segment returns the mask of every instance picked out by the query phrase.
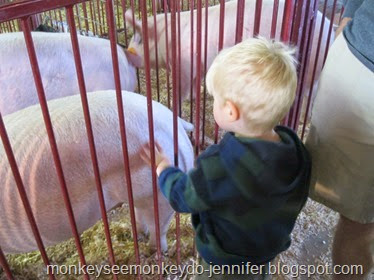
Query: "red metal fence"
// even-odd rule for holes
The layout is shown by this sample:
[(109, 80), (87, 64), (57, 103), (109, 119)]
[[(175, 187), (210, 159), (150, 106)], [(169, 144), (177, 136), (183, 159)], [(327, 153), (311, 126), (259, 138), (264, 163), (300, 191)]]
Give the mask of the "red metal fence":
[[(136, 263), (140, 264), (139, 251), (129, 164), (129, 156), (127, 150), (126, 121), (124, 117), (117, 49), (119, 34), (124, 33), (123, 44), (128, 45), (128, 34), (133, 32), (132, 27), (126, 25), (124, 17), (125, 11), (130, 8), (136, 14), (141, 15), (144, 47), (144, 84), (138, 76), (138, 90), (147, 95), (149, 135), (152, 148), (154, 144), (154, 134), (152, 104), (152, 96), (160, 102), (161, 86), (165, 86), (167, 97), (166, 105), (173, 110), (174, 148), (174, 163), (178, 165), (177, 117), (182, 115), (181, 88), (181, 29), (180, 20), (182, 11), (190, 11), (190, 29), (197, 28), (196, 33), (191, 31), (191, 86), (193, 69), (196, 68), (196, 96), (194, 102), (192, 98), (193, 87), (190, 91), (190, 104), (189, 117), (196, 127), (193, 136), (196, 156), (203, 147), (205, 142), (209, 137), (210, 143), (217, 142), (220, 136), (218, 127), (214, 126), (214, 131), (207, 136), (206, 128), (207, 100), (206, 90), (201, 91), (201, 83), (200, 79), (207, 70), (208, 14), (208, 5), (220, 4), (219, 36), (217, 50), (223, 49), (225, 21), (225, 1), (193, 0), (189, 1), (145, 0), (136, 1), (66, 0), (53, 1), (39, 0), (25, 0), (9, 2), (0, 1), (0, 33), (22, 31), (25, 39), (34, 78), (52, 153), (61, 188), (62, 197), (64, 201), (81, 264), (86, 264), (66, 183), (58, 148), (54, 134), (32, 37), (31, 31), (42, 23), (48, 24), (62, 32), (70, 32), (87, 133), (102, 217), (104, 224), (110, 263), (116, 263), (112, 245), (97, 156), (94, 142), (86, 90), (78, 41), (78, 34), (106, 37), (111, 41), (112, 58), (124, 163), (126, 167), (124, 173), (126, 178)], [(261, 23), (270, 18), (270, 37), (279, 38), (298, 47), (297, 57), (300, 63), (298, 69), (299, 79), (295, 103), (283, 123), (300, 132), (304, 138), (308, 121), (314, 86), (305, 91), (308, 74), (313, 85), (320, 71), (319, 59), (325, 59), (330, 42), (333, 19), (328, 28), (328, 40), (323, 44), (323, 31), (326, 27), (325, 16), (327, 0), (325, 2), (319, 32), (315, 33), (319, 1), (315, 0), (294, 1), (296, 0), (273, 1), (273, 11), (271, 15), (262, 13), (263, 0), (256, 0), (253, 34), (260, 34)], [(171, 17), (165, 17), (166, 49), (166, 64), (172, 67), (166, 67), (166, 85), (162, 85), (159, 76), (157, 41), (155, 42), (156, 72), (151, 74), (149, 44), (151, 39), (148, 33), (148, 21), (154, 21), (154, 34), (157, 34), (156, 13), (169, 13)], [(20, 195), (45, 265), (50, 264), (30, 206), (0, 111), (0, 132), (3, 145), (15, 178)], [(154, 166), (155, 153), (151, 149), (155, 220), (157, 240), (157, 253), (159, 265), (162, 261), (158, 212), (157, 181)], [(245, 17), (244, 10), (246, 2), (242, 0), (237, 0), (236, 34), (235, 41), (240, 42), (243, 38), (243, 29)], [(0, 263), (9, 280), (13, 278), (0, 244)], [(176, 215), (177, 264), (180, 263), (179, 215)], [(311, 60), (313, 40), (318, 42), (314, 45), (317, 55)], [(194, 56), (198, 62), (204, 58), (204, 63), (194, 64)], [(277, 21), (282, 19), (281, 30), (277, 27)], [(156, 86), (152, 87), (152, 77), (156, 82)], [(334, 0), (334, 14), (337, 0)], [(49, 279), (55, 279), (53, 275), (49, 275)], [(197, 14), (191, 13), (197, 8)], [(318, 41), (314, 37), (318, 33)], [(321, 52), (324, 57), (318, 57)], [(84, 279), (89, 279), (87, 273)]]

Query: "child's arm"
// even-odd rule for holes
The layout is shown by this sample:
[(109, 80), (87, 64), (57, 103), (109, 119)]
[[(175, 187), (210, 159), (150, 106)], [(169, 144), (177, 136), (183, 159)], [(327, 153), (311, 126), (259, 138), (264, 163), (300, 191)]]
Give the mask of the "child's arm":
[[(156, 171), (159, 177), (159, 182), (160, 188), (163, 194), (168, 200), (175, 211), (193, 213), (204, 211), (209, 208), (207, 200), (208, 200), (208, 196), (201, 197), (196, 190), (194, 182), (198, 181), (199, 185), (204, 184), (205, 178), (201, 168), (195, 168), (186, 174), (179, 169), (172, 166), (168, 158), (163, 152), (162, 148), (156, 143), (155, 148), (155, 161)], [(151, 165), (149, 144), (146, 144), (143, 148), (140, 154), (141, 158), (149, 165)]]

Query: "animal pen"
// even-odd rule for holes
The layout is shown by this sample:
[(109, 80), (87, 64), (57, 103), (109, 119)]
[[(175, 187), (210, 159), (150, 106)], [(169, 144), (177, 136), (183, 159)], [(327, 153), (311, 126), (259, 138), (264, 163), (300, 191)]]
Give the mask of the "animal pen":
[[(24, 0), (14, 1), (0, 0), (0, 33), (23, 32), (37, 92), (61, 189), (61, 199), (65, 204), (74, 240), (65, 254), (74, 255), (74, 261), (83, 264), (160, 264), (166, 260), (168, 264), (188, 264), (195, 254), (188, 216), (176, 214), (168, 234), (169, 252), (164, 256), (161, 251), (158, 210), (157, 181), (154, 165), (154, 149), (151, 153), (153, 161), (152, 183), (154, 204), (148, 207), (154, 207), (157, 242), (157, 252), (151, 259), (144, 257), (151, 255), (147, 247), (138, 240), (132, 185), (133, 178), (129, 166), (126, 125), (130, 120), (124, 118), (122, 99), (117, 44), (128, 47), (135, 30), (135, 18), (140, 18), (144, 52), (144, 68), (137, 70), (137, 92), (146, 96), (148, 107), (148, 128), (150, 143), (154, 146), (154, 133), (153, 120), (158, 117), (152, 113), (152, 99), (161, 102), (173, 111), (174, 150), (174, 163), (178, 166), (178, 153), (177, 120), (178, 116), (194, 124), (194, 130), (190, 135), (196, 156), (209, 145), (221, 140), (222, 132), (214, 122), (212, 115), (212, 97), (207, 94), (204, 84), (204, 78), (207, 71), (209, 6), (219, 5), (218, 43), (215, 47), (217, 51), (224, 48), (225, 10), (230, 1), (196, 0), (169, 1), (165, 0), (94, 0), (90, 1), (78, 0)], [(56, 141), (44, 91), (42, 78), (34, 45), (32, 32), (41, 24), (48, 25), (58, 32), (70, 32), (77, 77), (81, 96), (97, 190), (103, 222), (94, 226), (96, 231), (100, 227), (101, 235), (105, 236), (101, 241), (101, 255), (95, 259), (95, 254), (85, 244), (99, 239), (94, 232), (84, 238), (78, 231), (59, 154), (59, 146)], [(251, 22), (253, 36), (264, 35), (294, 45), (297, 49), (296, 55), (298, 62), (298, 81), (296, 99), (283, 124), (292, 128), (303, 140), (307, 134), (314, 88), (332, 40), (334, 16), (341, 16), (337, 9), (337, 0), (283, 0), (253, 0), (255, 7), (250, 16), (244, 13), (246, 1), (236, 0), (237, 10), (235, 22), (235, 44), (245, 39), (245, 22)], [(125, 169), (123, 173), (127, 183), (128, 209), (131, 225), (127, 237), (121, 232), (124, 222), (114, 227), (110, 225), (104, 198), (89, 109), (78, 40), (79, 35), (107, 38), (110, 42), (116, 95)], [(30, 268), (23, 275), (22, 270), (27, 270), (26, 265), (17, 265), (17, 260), (21, 263), (28, 259), (41, 259), (45, 266), (52, 264), (63, 264), (56, 256), (63, 247), (58, 247), (54, 251), (45, 248), (27, 196), (2, 116), (0, 111), (0, 131), (2, 143), (18, 188), (15, 192), (19, 193), (37, 244), (39, 252), (21, 257), (5, 256), (0, 246), (0, 263), (3, 270), (3, 277), (10, 279), (66, 279), (46, 272), (43, 268), (31, 276)], [(190, 83), (189, 96), (184, 102), (181, 97), (182, 69), (184, 65), (182, 59), (183, 32), (184, 28), (190, 28), (191, 50), (189, 54), (192, 80), (195, 68), (197, 81)], [(154, 33), (166, 32), (166, 67), (158, 67), (158, 43), (155, 39), (155, 48), (150, 48), (150, 24)], [(137, 279), (176, 279), (169, 275), (142, 275), (138, 272)], [(190, 15), (189, 26), (180, 25), (183, 12)], [(165, 14), (163, 31), (156, 20), (156, 14)], [(332, 21), (325, 19), (328, 2), (332, 7)], [(131, 8), (134, 23), (125, 20), (125, 14)], [(272, 14), (264, 13), (263, 6), (271, 3)], [(120, 275), (112, 274), (101, 279), (122, 279)], [(156, 60), (156, 66), (151, 68), (150, 51)], [(124, 238), (128, 241), (126, 246), (118, 247)], [(263, 30), (267, 20), (269, 30)], [(132, 253), (124, 257), (125, 249)], [(118, 215), (111, 213), (111, 217), (116, 220)], [(88, 274), (84, 274), (82, 279), (89, 279)], [(317, 13), (323, 14), (318, 21)]]

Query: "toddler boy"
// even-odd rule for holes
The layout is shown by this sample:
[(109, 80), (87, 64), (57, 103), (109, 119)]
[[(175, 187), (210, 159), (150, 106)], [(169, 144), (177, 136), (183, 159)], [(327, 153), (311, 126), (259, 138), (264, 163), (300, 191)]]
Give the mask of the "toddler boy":
[[(282, 43), (260, 38), (252, 38), (222, 51), (215, 59), (207, 74), (206, 83), (208, 91), (214, 98), (213, 114), (217, 124), (227, 132), (219, 144), (208, 147), (196, 160), (196, 167), (186, 174), (172, 165), (158, 144), (155, 148), (157, 172), (161, 190), (176, 212), (192, 212), (192, 221), (196, 236), (196, 247), (203, 260), (203, 265), (207, 272), (202, 275), (197, 275), (196, 279), (268, 279), (267, 266), (276, 256), (290, 246), (290, 235), (298, 215), (307, 200), (311, 166), (310, 158), (303, 144), (295, 133), (289, 128), (277, 125), (289, 110), (295, 96), (297, 78), (293, 51)], [(149, 145), (145, 145), (140, 156), (150, 165)], [(212, 271), (209, 265), (220, 266), (220, 272), (212, 278), (208, 278)], [(248, 269), (248, 265), (262, 270)]]

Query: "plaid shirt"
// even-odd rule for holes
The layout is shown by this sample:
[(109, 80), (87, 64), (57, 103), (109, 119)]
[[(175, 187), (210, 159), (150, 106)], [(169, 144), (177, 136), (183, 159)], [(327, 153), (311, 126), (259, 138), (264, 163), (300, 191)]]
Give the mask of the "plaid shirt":
[(236, 137), (231, 133), (227, 133), (219, 144), (211, 146), (197, 158), (196, 167), (185, 174), (180, 169), (173, 167), (166, 168), (160, 175), (159, 184), (162, 192), (176, 212), (192, 212), (192, 221), (196, 234), (196, 246), (203, 259), (214, 264), (240, 264), (244, 262), (250, 262), (254, 264), (264, 263), (273, 259), (276, 255), (290, 247), (290, 234), (293, 228), (297, 217), (307, 199), (311, 167), (309, 155), (300, 139), (293, 131), (286, 127), (278, 126), (274, 129), (279, 135), (282, 141), (278, 142), (265, 141), (260, 139)]

